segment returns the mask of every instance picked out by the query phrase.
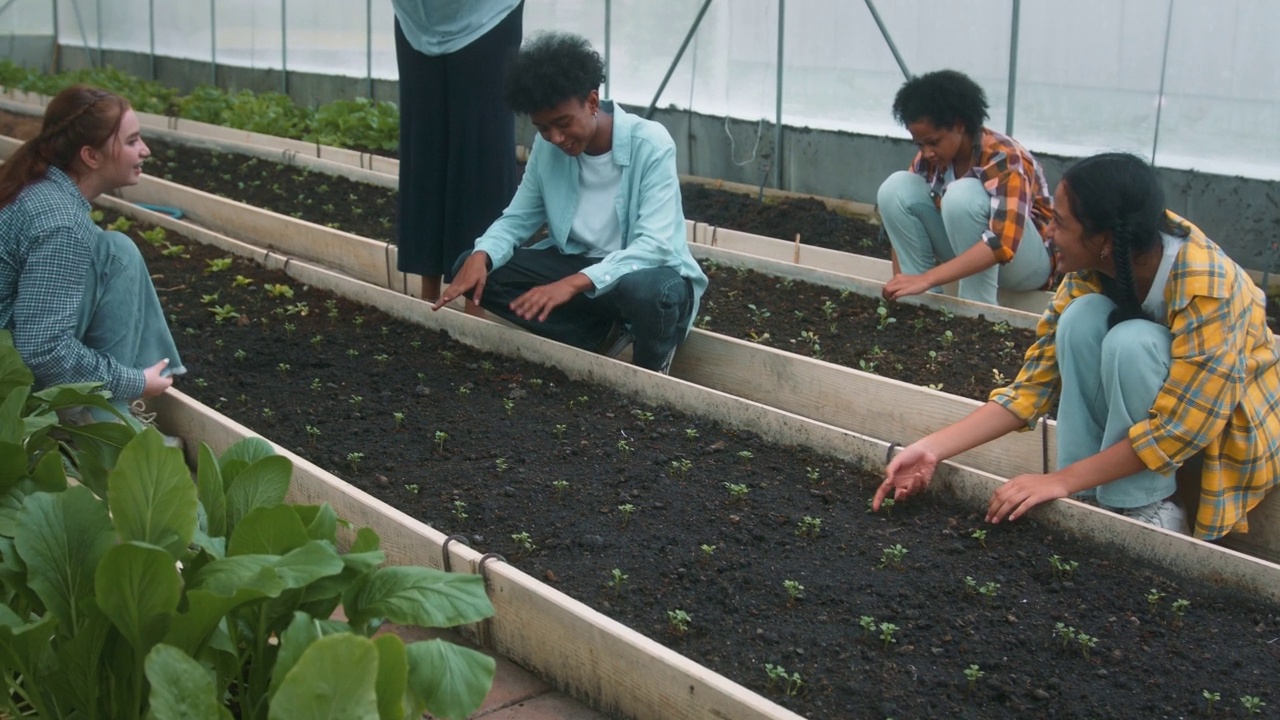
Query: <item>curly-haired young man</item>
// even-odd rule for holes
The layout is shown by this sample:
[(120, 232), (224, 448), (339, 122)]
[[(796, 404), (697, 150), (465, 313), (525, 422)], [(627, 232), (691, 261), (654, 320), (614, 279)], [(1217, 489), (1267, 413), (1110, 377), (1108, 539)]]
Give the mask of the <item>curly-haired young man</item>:
[[(468, 296), (480, 306), (537, 334), (587, 350), (602, 349), (615, 327), (632, 338), (634, 365), (667, 373), (676, 348), (689, 331), (708, 280), (688, 250), (673, 141), (662, 125), (626, 113), (619, 105), (598, 96), (605, 69), (601, 58), (581, 36), (557, 33), (542, 35), (525, 44), (508, 70), (505, 99), (516, 112), (527, 114), (538, 131), (521, 184), (504, 212), (459, 260), (454, 279), (434, 306), (436, 310), (459, 296)], [(526, 248), (526, 241), (545, 223), (548, 237)]]
[(1042, 235), (1052, 213), (1052, 196), (1040, 165), (1026, 149), (1009, 137), (983, 126), (989, 112), (985, 93), (972, 79), (955, 70), (942, 70), (911, 78), (898, 91), (893, 106), (894, 117), (906, 127), (919, 149), (908, 170), (892, 174), (878, 191), (878, 209), (894, 250), (894, 276), (884, 287), (883, 296), (890, 300), (923, 292), (959, 280), (959, 297), (995, 305), (998, 288), (1017, 291), (1043, 289), (1053, 274), (1053, 260)]

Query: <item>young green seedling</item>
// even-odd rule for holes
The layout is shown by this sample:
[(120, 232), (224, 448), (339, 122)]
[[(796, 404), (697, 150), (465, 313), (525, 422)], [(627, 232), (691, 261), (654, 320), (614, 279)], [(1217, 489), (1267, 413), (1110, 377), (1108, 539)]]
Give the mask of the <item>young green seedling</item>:
[(670, 461), (670, 465), (673, 474), (677, 476), (681, 479), (687, 479), (693, 465), (692, 461), (686, 458)]
[(291, 365), (284, 363), (279, 363), (277, 366), (277, 370), (282, 379), (283, 380), (287, 380), (288, 374), (291, 369)]
[(965, 588), (967, 594), (977, 594), (978, 590), (978, 585), (975, 579), (971, 576), (966, 576), (964, 579)]
[(362, 405), (363, 400), (362, 396), (353, 394), (349, 397), (349, 401), (353, 408), (355, 412), (359, 412)]
[(1221, 694), (1218, 692), (1211, 692), (1207, 689), (1202, 691), (1202, 695), (1206, 701), (1206, 714), (1212, 714), (1214, 705), (1217, 702), (1221, 700)]
[(1150, 613), (1154, 614), (1157, 610), (1157, 606), (1160, 600), (1164, 597), (1164, 593), (1161, 592), (1154, 588), (1151, 588), (1145, 596), (1145, 598), (1148, 603)]
[(699, 436), (699, 431), (695, 428), (685, 428), (685, 435), (686, 439), (691, 441), (696, 440)]
[(1246, 695), (1239, 698), (1239, 699), (1247, 714), (1261, 714), (1261, 708), (1267, 704), (1259, 697)]
[(275, 414), (273, 410), (269, 408), (263, 408), (262, 412), (262, 416), (264, 420), (269, 424), (273, 422), (275, 418)]
[(508, 462), (505, 457), (500, 457), (495, 460), (495, 468), (500, 472), (505, 472), (509, 467)]
[(1094, 637), (1082, 632), (1075, 637), (1080, 646), (1082, 654), (1085, 658), (1089, 658), (1091, 650), (1097, 646), (1097, 639)]
[(461, 500), (455, 500), (452, 507), (452, 511), (455, 517), (459, 520), (464, 520), (470, 516), (466, 513), (467, 503)]
[(359, 468), (360, 463), (364, 457), (363, 453), (357, 452), (351, 452), (347, 454), (346, 458), (352, 469), (353, 473), (357, 473)]
[(314, 426), (309, 424), (305, 426), (305, 430), (308, 435), (310, 444), (315, 446), (318, 436), (322, 433)]
[(986, 549), (986, 540), (988, 531), (984, 529), (974, 529), (971, 534), (970, 537), (977, 540), (982, 547)]
[(764, 666), (768, 679), (768, 684), (765, 690), (772, 690), (775, 685), (782, 684), (785, 688), (785, 684), (789, 677), (787, 670), (783, 666), (766, 663)]
[(626, 527), (635, 511), (636, 511), (636, 507), (630, 503), (625, 503), (617, 506), (617, 510), (622, 514), (622, 526)]
[(443, 431), (436, 431), (434, 434), (434, 440), (440, 453), (444, 452), (446, 442), (449, 438), (449, 435)]
[(964, 674), (968, 681), (968, 687), (970, 692), (974, 691), (978, 680), (985, 676), (985, 672), (981, 670), (979, 665), (975, 664), (971, 664), (964, 670)]
[(567, 425), (563, 424), (558, 424), (554, 426), (554, 433), (558, 440), (563, 440), (564, 435), (567, 429)]
[(379, 354), (374, 356), (375, 362), (380, 369), (385, 368), (386, 363), (390, 357), (385, 354)]
[(875, 634), (877, 625), (875, 619), (871, 616), (862, 615), (859, 619), (859, 624), (865, 632), (865, 635), (869, 637)]
[(611, 577), (606, 583), (607, 587), (611, 588), (616, 593), (621, 591), (622, 587), (629, 579), (629, 575), (625, 574), (618, 568), (611, 569)]
[(321, 391), (323, 386), (319, 378), (313, 378), (309, 386), (311, 390), (316, 392)]
[(702, 558), (704, 562), (709, 562), (716, 550), (717, 546), (709, 544), (703, 544), (699, 546), (702, 553)]
[(617, 441), (616, 448), (626, 457), (629, 457), (633, 449), (626, 439)]
[(402, 412), (394, 412), (392, 413), (395, 426), (395, 430), (398, 431), (402, 430), (404, 425), (405, 419), (405, 414)]
[(894, 623), (882, 622), (877, 626), (880, 632), (880, 638), (884, 644), (884, 648), (887, 650), (890, 644), (897, 642), (893, 634), (899, 629)]
[(811, 484), (818, 484), (820, 477), (820, 471), (818, 468), (810, 467), (806, 467), (806, 476)]
[(1177, 599), (1171, 605), (1171, 610), (1173, 614), (1172, 626), (1176, 629), (1181, 627), (1186, 612), (1191, 605), (1190, 601), (1185, 599)]
[(1049, 562), (1053, 571), (1055, 576), (1065, 580), (1070, 580), (1073, 576), (1079, 564), (1077, 561), (1066, 561), (1056, 554), (1049, 557)]
[(897, 567), (901, 567), (902, 561), (909, 550), (900, 544), (896, 544), (882, 549), (882, 554), (880, 568), (884, 568), (890, 565)]
[(568, 481), (561, 479), (552, 482), (552, 485), (557, 495), (563, 495), (566, 490), (568, 489), (569, 485)]
[(532, 541), (529, 533), (524, 531), (511, 534), (510, 537), (516, 547), (518, 556), (523, 556), (532, 553), (537, 547)]
[(803, 598), (804, 594), (804, 586), (797, 581), (791, 579), (787, 579), (782, 582), (787, 595), (787, 606), (793, 606), (796, 600)]
[(749, 464), (751, 459), (755, 456), (749, 450), (742, 450), (737, 453), (738, 458), (745, 464)]
[(1001, 584), (992, 581), (988, 581), (977, 588), (977, 592), (989, 601), (991, 601), (997, 594)]
[(684, 636), (688, 631), (691, 621), (691, 616), (681, 609), (672, 610), (667, 613), (669, 625), (673, 633), (679, 636)]
[(512, 398), (504, 398), (502, 401), (503, 406), (508, 416), (512, 416), (514, 414), (515, 402)]
[(731, 503), (740, 503), (745, 500), (749, 492), (749, 488), (746, 484), (725, 482), (722, 484), (728, 491)]
[(309, 340), (312, 346), (317, 349), (321, 346), (324, 340), (324, 336), (320, 334), (316, 334)]
[(1057, 622), (1052, 633), (1061, 640), (1065, 649), (1071, 641), (1076, 641), (1078, 633), (1074, 627), (1065, 625), (1063, 622)]
[(817, 538), (820, 533), (823, 519), (811, 516), (804, 516), (799, 522), (795, 534), (811, 538)]

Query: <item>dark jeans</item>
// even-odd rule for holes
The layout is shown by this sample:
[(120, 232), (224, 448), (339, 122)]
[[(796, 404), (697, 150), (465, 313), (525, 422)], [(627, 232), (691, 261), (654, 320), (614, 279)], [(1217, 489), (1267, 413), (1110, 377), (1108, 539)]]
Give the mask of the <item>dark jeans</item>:
[(415, 50), (407, 41), (397, 20), (395, 27), (400, 99), (400, 162), (396, 236), (399, 271), (428, 276), (444, 274), (446, 282), (452, 278), (452, 260), (469, 247), (505, 209), (518, 184), (515, 144), (514, 114), (505, 103), (502, 90), (506, 66), (521, 45), (523, 4), (484, 35), (454, 53), (430, 57)]
[[(607, 292), (594, 298), (579, 294), (551, 312), (546, 321), (524, 320), (510, 310), (510, 303), (525, 292), (537, 286), (548, 284), (577, 273), (598, 262), (598, 258), (562, 254), (557, 250), (518, 248), (508, 262), (488, 275), (481, 302), (483, 308), (538, 335), (590, 351), (599, 351), (615, 321), (625, 324), (634, 337), (633, 364), (651, 370), (660, 369), (669, 353), (683, 340), (692, 310), (692, 290), (690, 282), (668, 267), (642, 269), (627, 273)], [(454, 273), (469, 256), (469, 252), (459, 258)]]

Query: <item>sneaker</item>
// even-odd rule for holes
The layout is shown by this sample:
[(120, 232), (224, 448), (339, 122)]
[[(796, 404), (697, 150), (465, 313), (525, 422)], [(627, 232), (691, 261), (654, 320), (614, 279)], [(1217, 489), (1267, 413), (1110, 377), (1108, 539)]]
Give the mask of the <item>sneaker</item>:
[(1165, 499), (1147, 505), (1119, 510), (1120, 514), (1138, 521), (1183, 534), (1189, 534), (1186, 521), (1186, 515), (1184, 510), (1172, 500)]

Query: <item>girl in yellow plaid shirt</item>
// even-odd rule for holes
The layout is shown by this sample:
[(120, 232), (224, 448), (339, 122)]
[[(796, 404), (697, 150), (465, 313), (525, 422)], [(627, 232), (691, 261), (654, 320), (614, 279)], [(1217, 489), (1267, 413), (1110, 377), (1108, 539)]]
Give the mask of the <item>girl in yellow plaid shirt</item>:
[[(1193, 511), (1193, 535), (1208, 540), (1248, 529), (1247, 514), (1280, 480), (1280, 376), (1273, 336), (1266, 324), (1264, 296), (1244, 271), (1189, 222), (1166, 210), (1155, 171), (1139, 157), (1115, 153), (1087, 158), (1069, 169), (1055, 190), (1053, 219), (1046, 229), (1064, 279), (1038, 325), (1036, 338), (1014, 383), (993, 391), (988, 402), (965, 418), (908, 446), (890, 462), (872, 505), (877, 508), (884, 497), (904, 498), (926, 487), (938, 462), (1017, 429), (1030, 429), (1059, 399), (1057, 470), (1012, 478), (993, 494), (987, 513), (989, 523), (1016, 519), (1043, 502), (1070, 496), (1091, 499), (1102, 507), (1171, 531), (1187, 532), (1187, 510)], [(1185, 511), (1178, 498), (1175, 470), (1184, 465), (1200, 469), (1199, 493), (1188, 493)]]

